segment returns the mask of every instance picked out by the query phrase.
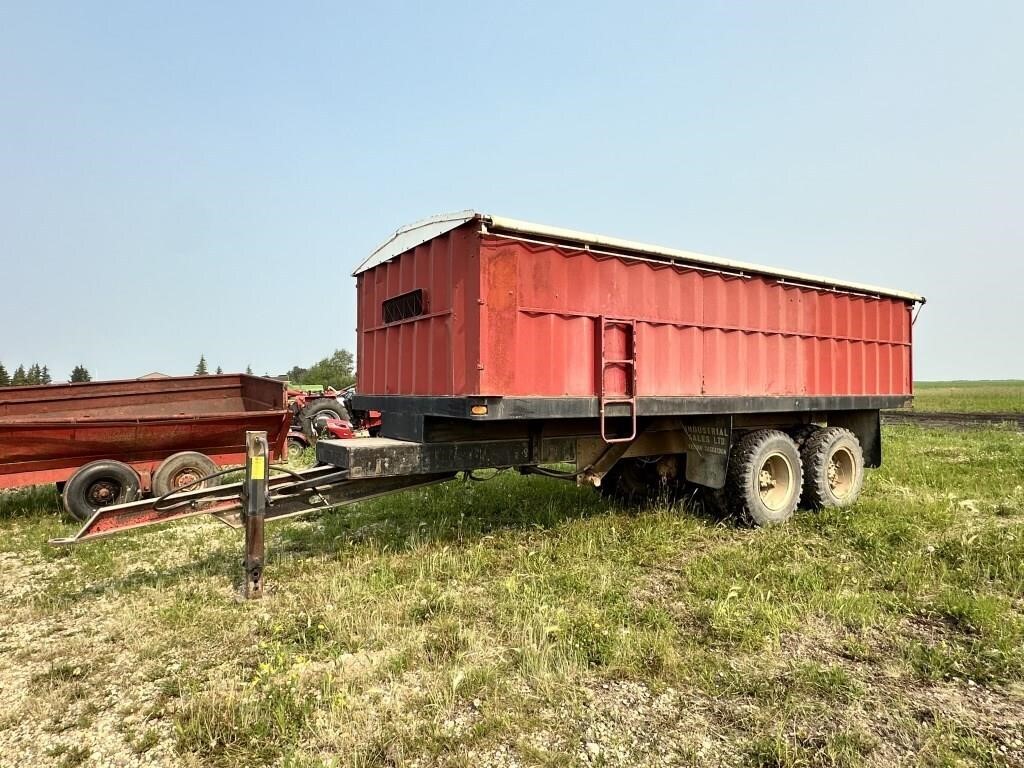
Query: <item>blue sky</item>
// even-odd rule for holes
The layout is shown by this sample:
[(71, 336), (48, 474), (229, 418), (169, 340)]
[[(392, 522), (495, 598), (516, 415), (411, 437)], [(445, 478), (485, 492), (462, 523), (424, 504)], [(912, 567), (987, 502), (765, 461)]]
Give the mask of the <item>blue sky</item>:
[(100, 378), (131, 377), (154, 370), (190, 374), (201, 352), (213, 366), (275, 373), (354, 345), (353, 267), (398, 226), (437, 212), (467, 208), (924, 293), (929, 298), (916, 327), (916, 375), (926, 379), (1024, 377), (1024, 266), (1024, 45), (1024, 3), (485, 3), (379, 4), (185, 3), (5, 3), (0, 8), (0, 242), (3, 313), (0, 358), (8, 367), (39, 360), (63, 378), (80, 361)]

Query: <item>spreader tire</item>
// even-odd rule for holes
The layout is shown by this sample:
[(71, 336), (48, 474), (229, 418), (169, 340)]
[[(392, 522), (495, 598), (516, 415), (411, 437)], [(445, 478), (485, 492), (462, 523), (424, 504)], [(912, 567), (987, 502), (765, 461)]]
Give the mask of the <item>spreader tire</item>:
[(289, 463), (294, 463), (302, 458), (308, 444), (295, 437), (289, 437), (287, 440), (287, 458)]
[(840, 427), (829, 427), (819, 431), (806, 440), (801, 451), (804, 467), (803, 504), (810, 509), (850, 506), (856, 502), (863, 488), (864, 476), (864, 461), (862, 449), (856, 436), (848, 430)]
[(65, 483), (62, 495), (64, 507), (73, 518), (81, 522), (87, 521), (98, 509), (116, 504), (122, 504), (137, 500), (141, 494), (141, 481), (137, 472), (130, 466), (121, 462), (110, 460), (100, 460), (84, 465)]
[(175, 454), (164, 460), (153, 474), (152, 487), (154, 496), (162, 496), (175, 490), (186, 488), (193, 490), (210, 487), (218, 484), (220, 479), (216, 478), (197, 484), (198, 480), (219, 471), (220, 467), (210, 458), (199, 452), (187, 451)]
[(793, 438), (781, 431), (765, 429), (746, 434), (733, 446), (730, 455), (725, 492), (729, 511), (736, 517), (754, 525), (763, 526), (783, 523), (791, 517), (799, 503), (802, 485), (801, 457)]

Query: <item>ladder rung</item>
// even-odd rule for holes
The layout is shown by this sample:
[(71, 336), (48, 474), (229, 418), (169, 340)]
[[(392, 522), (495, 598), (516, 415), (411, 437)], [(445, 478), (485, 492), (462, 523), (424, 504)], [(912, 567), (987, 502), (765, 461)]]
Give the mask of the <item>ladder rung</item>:
[[(599, 382), (600, 428), (602, 439), (607, 443), (627, 442), (635, 439), (637, 432), (638, 411), (636, 396), (637, 365), (636, 358), (636, 321), (602, 317), (600, 319), (600, 365), (598, 369)], [(612, 359), (605, 358), (606, 341), (606, 333), (614, 329), (624, 329), (625, 333), (626, 347), (621, 350), (632, 356), (627, 359), (618, 358)], [(626, 390), (633, 393), (633, 397), (615, 396), (609, 397), (605, 390), (606, 383), (606, 373), (613, 368), (623, 369), (627, 379)], [(610, 436), (606, 430), (607, 420), (626, 417), (631, 421), (632, 428), (629, 435)], [(616, 413), (608, 413), (609, 409)]]

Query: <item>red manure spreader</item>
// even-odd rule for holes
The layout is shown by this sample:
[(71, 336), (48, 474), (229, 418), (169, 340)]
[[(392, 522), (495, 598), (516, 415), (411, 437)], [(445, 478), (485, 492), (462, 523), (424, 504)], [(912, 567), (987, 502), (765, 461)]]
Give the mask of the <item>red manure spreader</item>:
[(512, 468), (594, 486), (627, 500), (678, 488), (694, 489), (735, 517), (759, 525), (783, 523), (799, 507), (850, 506), (859, 497), (866, 469), (882, 461), (879, 410), (905, 405), (912, 399), (912, 334), (914, 311), (925, 299), (912, 293), (723, 259), (680, 250), (465, 211), (422, 221), (400, 229), (356, 269), (358, 378), (351, 409), (382, 412), (378, 437), (318, 441), (319, 467), (282, 476), (268, 474), (265, 439), (253, 421), (245, 482), (216, 489), (185, 490), (158, 504), (145, 500), (102, 508), (65, 544), (81, 542), (129, 528), (207, 512), (232, 519), (246, 528), (248, 592), (256, 596), (262, 587), (263, 522), (438, 482), (481, 468)]
[(0, 489), (55, 482), (62, 491), (65, 507), (72, 516), (84, 522), (100, 508), (136, 501), (151, 492), (157, 497), (179, 488), (213, 486), (213, 481), (199, 482), (225, 465), (239, 465), (245, 462), (245, 430), (266, 430), (272, 457), (282, 454), (289, 419), (282, 382), (242, 374), (180, 377), (4, 388), (0, 390)]

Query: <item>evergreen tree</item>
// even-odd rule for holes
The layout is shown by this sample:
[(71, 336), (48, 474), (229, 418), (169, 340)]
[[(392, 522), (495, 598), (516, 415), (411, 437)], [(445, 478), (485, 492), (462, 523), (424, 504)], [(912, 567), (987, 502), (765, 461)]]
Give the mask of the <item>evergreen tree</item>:
[(11, 382), (13, 386), (23, 386), (28, 383), (26, 373), (23, 365), (19, 365), (14, 374)]
[(38, 363), (34, 363), (28, 370), (26, 376), (28, 385), (37, 385), (41, 383), (41, 369)]
[(251, 366), (251, 365), (247, 365), (245, 373), (252, 376), (253, 373)]
[(223, 373), (223, 371), (221, 367), (219, 365), (216, 369), (215, 373), (219, 375)]
[(10, 376), (5, 368), (0, 361), (0, 386), (5, 387), (11, 385), (11, 381)]
[(198, 376), (203, 375), (208, 375), (208, 370), (204, 355), (201, 355), (199, 362), (196, 367), (194, 375)]
[(89, 372), (83, 365), (80, 364), (75, 366), (70, 376), (71, 383), (88, 382), (92, 380), (91, 374)]
[(47, 385), (52, 383), (52, 377), (48, 369), (48, 366), (43, 365), (41, 372), (41, 384)]

